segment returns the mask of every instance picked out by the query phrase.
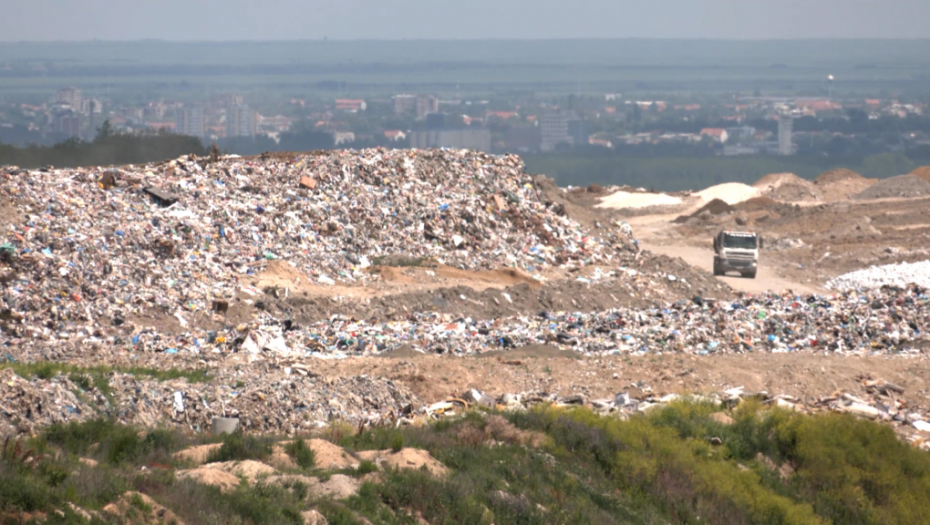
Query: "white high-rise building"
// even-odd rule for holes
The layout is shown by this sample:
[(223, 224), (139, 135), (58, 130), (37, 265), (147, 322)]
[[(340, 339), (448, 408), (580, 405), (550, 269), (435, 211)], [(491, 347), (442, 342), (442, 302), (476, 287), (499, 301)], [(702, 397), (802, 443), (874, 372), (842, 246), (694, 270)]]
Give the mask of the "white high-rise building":
[(58, 90), (56, 97), (56, 102), (62, 104), (66, 104), (70, 106), (73, 111), (79, 113), (83, 111), (83, 98), (80, 89), (73, 87), (69, 87)]
[(551, 151), (558, 143), (572, 143), (572, 138), (569, 133), (569, 120), (571, 120), (571, 114), (564, 112), (545, 114), (540, 119), (541, 138), (540, 147), (541, 151)]
[(226, 113), (226, 137), (233, 137), (240, 136), (245, 137), (252, 137), (257, 134), (258, 122), (258, 114), (247, 105), (241, 104), (229, 106)]
[(188, 107), (178, 108), (176, 116), (176, 133), (198, 137), (205, 137), (204, 113), (203, 108), (198, 105)]
[(432, 95), (424, 94), (416, 96), (416, 111), (417, 119), (424, 120), (429, 113), (438, 113), (438, 98)]
[(792, 140), (793, 126), (793, 118), (789, 115), (784, 114), (779, 116), (778, 121), (778, 151), (779, 155), (792, 155), (794, 152)]

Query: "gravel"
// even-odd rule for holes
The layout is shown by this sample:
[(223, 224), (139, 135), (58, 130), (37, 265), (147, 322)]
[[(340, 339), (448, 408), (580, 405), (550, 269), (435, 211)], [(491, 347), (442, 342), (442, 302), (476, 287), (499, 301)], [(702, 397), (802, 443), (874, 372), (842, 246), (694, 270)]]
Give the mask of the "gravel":
[(861, 200), (891, 198), (906, 198), (930, 195), (930, 183), (914, 175), (901, 175), (892, 177), (880, 181), (854, 196), (853, 199)]
[(893, 264), (880, 266), (874, 266), (839, 276), (826, 283), (826, 288), (834, 290), (857, 289), (865, 289), (876, 288), (886, 285), (903, 287), (913, 283), (922, 287), (930, 287), (930, 261), (919, 261), (921, 262)]

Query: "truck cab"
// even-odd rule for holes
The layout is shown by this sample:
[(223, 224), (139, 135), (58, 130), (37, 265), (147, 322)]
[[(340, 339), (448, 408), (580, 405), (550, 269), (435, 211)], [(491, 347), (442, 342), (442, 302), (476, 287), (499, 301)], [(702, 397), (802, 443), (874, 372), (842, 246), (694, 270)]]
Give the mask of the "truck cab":
[(729, 271), (738, 271), (743, 277), (756, 278), (759, 258), (759, 252), (763, 245), (763, 239), (755, 233), (750, 231), (740, 231), (722, 230), (714, 238), (714, 251), (713, 272), (715, 276), (725, 275)]

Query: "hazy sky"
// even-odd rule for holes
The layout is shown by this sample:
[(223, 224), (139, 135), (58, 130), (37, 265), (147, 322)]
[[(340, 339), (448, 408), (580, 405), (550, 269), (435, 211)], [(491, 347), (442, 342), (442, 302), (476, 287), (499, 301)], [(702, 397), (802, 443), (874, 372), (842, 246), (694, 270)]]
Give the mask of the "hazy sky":
[(926, 38), (930, 12), (930, 0), (456, 0), (0, 0), (0, 40), (131, 40), (155, 38), (169, 40), (257, 40), (340, 39), (629, 38), (634, 37), (751, 39), (790, 38)]

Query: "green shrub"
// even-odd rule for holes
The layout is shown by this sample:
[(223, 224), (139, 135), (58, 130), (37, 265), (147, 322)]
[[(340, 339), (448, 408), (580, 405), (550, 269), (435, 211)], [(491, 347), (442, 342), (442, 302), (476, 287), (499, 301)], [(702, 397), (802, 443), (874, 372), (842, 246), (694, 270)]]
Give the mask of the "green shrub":
[(0, 510), (7, 511), (36, 512), (48, 509), (56, 500), (50, 487), (39, 478), (32, 476), (28, 472), (6, 464), (0, 464)]
[(403, 449), (405, 440), (403, 434), (398, 433), (394, 435), (391, 441), (391, 450), (396, 453)]
[(302, 469), (311, 469), (315, 467), (316, 463), (315, 453), (314, 450), (310, 448), (302, 438), (298, 438), (285, 446), (285, 452), (294, 459), (294, 460)]
[(270, 441), (255, 436), (245, 435), (238, 430), (235, 432), (224, 435), (222, 446), (210, 452), (207, 462), (221, 462), (237, 460), (261, 460), (266, 458), (271, 454), (272, 448)]
[(303, 520), (295, 500), (288, 491), (280, 487), (258, 483), (257, 485), (248, 487), (244, 486), (240, 487), (226, 500), (233, 512), (245, 519), (247, 523), (277, 525), (290, 523), (296, 525), (303, 525)]
[(366, 461), (361, 461), (357, 469), (357, 473), (360, 475), (364, 475), (369, 473), (376, 472), (379, 470), (378, 466), (374, 463), (370, 461), (364, 460)]

